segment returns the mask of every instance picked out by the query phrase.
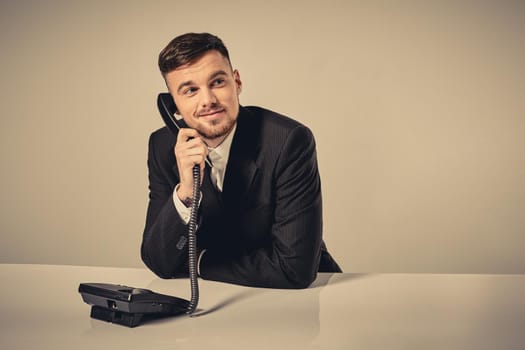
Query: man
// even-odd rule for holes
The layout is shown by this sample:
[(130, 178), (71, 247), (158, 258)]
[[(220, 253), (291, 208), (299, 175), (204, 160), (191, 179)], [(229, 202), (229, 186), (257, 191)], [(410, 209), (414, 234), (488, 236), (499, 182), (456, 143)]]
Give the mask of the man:
[[(308, 128), (293, 120), (262, 108), (240, 106), (239, 101), (242, 85), (239, 72), (232, 68), (227, 49), (219, 38), (207, 33), (188, 33), (173, 39), (159, 54), (159, 67), (177, 107), (177, 112), (188, 126), (174, 135), (166, 128), (159, 129), (150, 136), (148, 158), (150, 198), (141, 250), (142, 259), (149, 268), (163, 279), (188, 274), (188, 258), (187, 235), (193, 183), (192, 169), (195, 164), (201, 167), (201, 197), (197, 238), (199, 274), (200, 278), (258, 287), (285, 288), (306, 288), (313, 282), (318, 271), (337, 272), (342, 271), (329, 254), (322, 239), (322, 219), (321, 190), (313, 135)], [(205, 162), (207, 156), (211, 161), (211, 170)]]

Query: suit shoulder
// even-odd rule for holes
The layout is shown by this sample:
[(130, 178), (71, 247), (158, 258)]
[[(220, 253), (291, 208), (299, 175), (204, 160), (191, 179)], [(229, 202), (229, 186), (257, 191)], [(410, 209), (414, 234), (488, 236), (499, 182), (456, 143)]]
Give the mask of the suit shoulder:
[(294, 149), (301, 150), (308, 148), (315, 148), (315, 140), (313, 134), (310, 129), (301, 123), (287, 116), (259, 107), (250, 106), (248, 107), (243, 107), (243, 118), (240, 118), (239, 128), (243, 131), (239, 134), (238, 142), (243, 145), (257, 144), (256, 148), (260, 150), (260, 155), (264, 155), (265, 158), (277, 160), (284, 150), (287, 153)]
[(261, 119), (261, 123), (267, 123), (277, 127), (290, 130), (304, 125), (292, 118), (265, 108), (257, 106), (248, 106), (244, 108), (255, 116)]
[(174, 143), (176, 139), (172, 132), (166, 127), (162, 127), (150, 133), (150, 143), (157, 144), (170, 144)]
[(302, 126), (302, 124), (296, 120), (285, 115), (262, 107), (254, 106), (248, 106), (244, 108), (255, 116), (261, 118), (263, 122), (272, 123), (283, 127), (292, 129), (298, 126)]

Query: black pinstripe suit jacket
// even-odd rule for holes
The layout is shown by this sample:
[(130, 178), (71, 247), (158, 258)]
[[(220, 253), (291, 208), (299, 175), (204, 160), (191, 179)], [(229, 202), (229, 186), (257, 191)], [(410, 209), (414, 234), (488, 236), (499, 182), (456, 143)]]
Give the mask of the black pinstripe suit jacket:
[[(318, 271), (329, 272), (341, 272), (340, 268), (327, 251), (322, 238), (322, 211), (321, 186), (317, 163), (314, 137), (309, 129), (296, 121), (268, 110), (257, 107), (241, 107), (227, 165), (222, 194), (216, 191), (206, 175), (201, 189), (202, 197), (199, 228), (197, 233), (199, 249), (206, 249), (200, 263), (201, 278), (251, 286), (277, 288), (306, 288), (314, 280)], [(141, 250), (141, 256), (146, 265), (161, 278), (168, 278), (187, 273), (187, 227), (181, 220), (173, 204), (172, 196), (174, 188), (180, 181), (173, 149), (177, 138), (166, 128), (161, 128), (150, 136), (148, 159), (150, 196)]]

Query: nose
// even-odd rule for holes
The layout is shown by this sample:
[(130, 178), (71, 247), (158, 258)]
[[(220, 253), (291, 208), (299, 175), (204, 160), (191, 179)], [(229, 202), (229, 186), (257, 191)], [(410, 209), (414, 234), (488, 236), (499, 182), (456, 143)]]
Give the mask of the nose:
[(213, 106), (217, 104), (217, 99), (214, 93), (211, 89), (202, 89), (201, 100), (201, 107), (204, 108), (208, 108)]

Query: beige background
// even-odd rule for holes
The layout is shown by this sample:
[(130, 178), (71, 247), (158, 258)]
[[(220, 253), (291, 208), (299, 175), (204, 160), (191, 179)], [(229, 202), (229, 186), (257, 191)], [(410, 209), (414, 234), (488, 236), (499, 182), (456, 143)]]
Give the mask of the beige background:
[(0, 2), (0, 109), (1, 113), (0, 150), (1, 179), (0, 184), (0, 262), (141, 266), (139, 251), (147, 201), (147, 139), (151, 131), (163, 125), (155, 107), (156, 93), (165, 89), (155, 64), (158, 51), (174, 36), (189, 31), (209, 31), (221, 36), (231, 51), (233, 65), (240, 70), (244, 85), (241, 101), (244, 105), (257, 104), (291, 116), (308, 125), (316, 135), (324, 198), (325, 239), (332, 253), (347, 272), (460, 272), (525, 273), (525, 4), (520, 1), (256, 1), (92, 1), (32, 1), (10, 0)]

